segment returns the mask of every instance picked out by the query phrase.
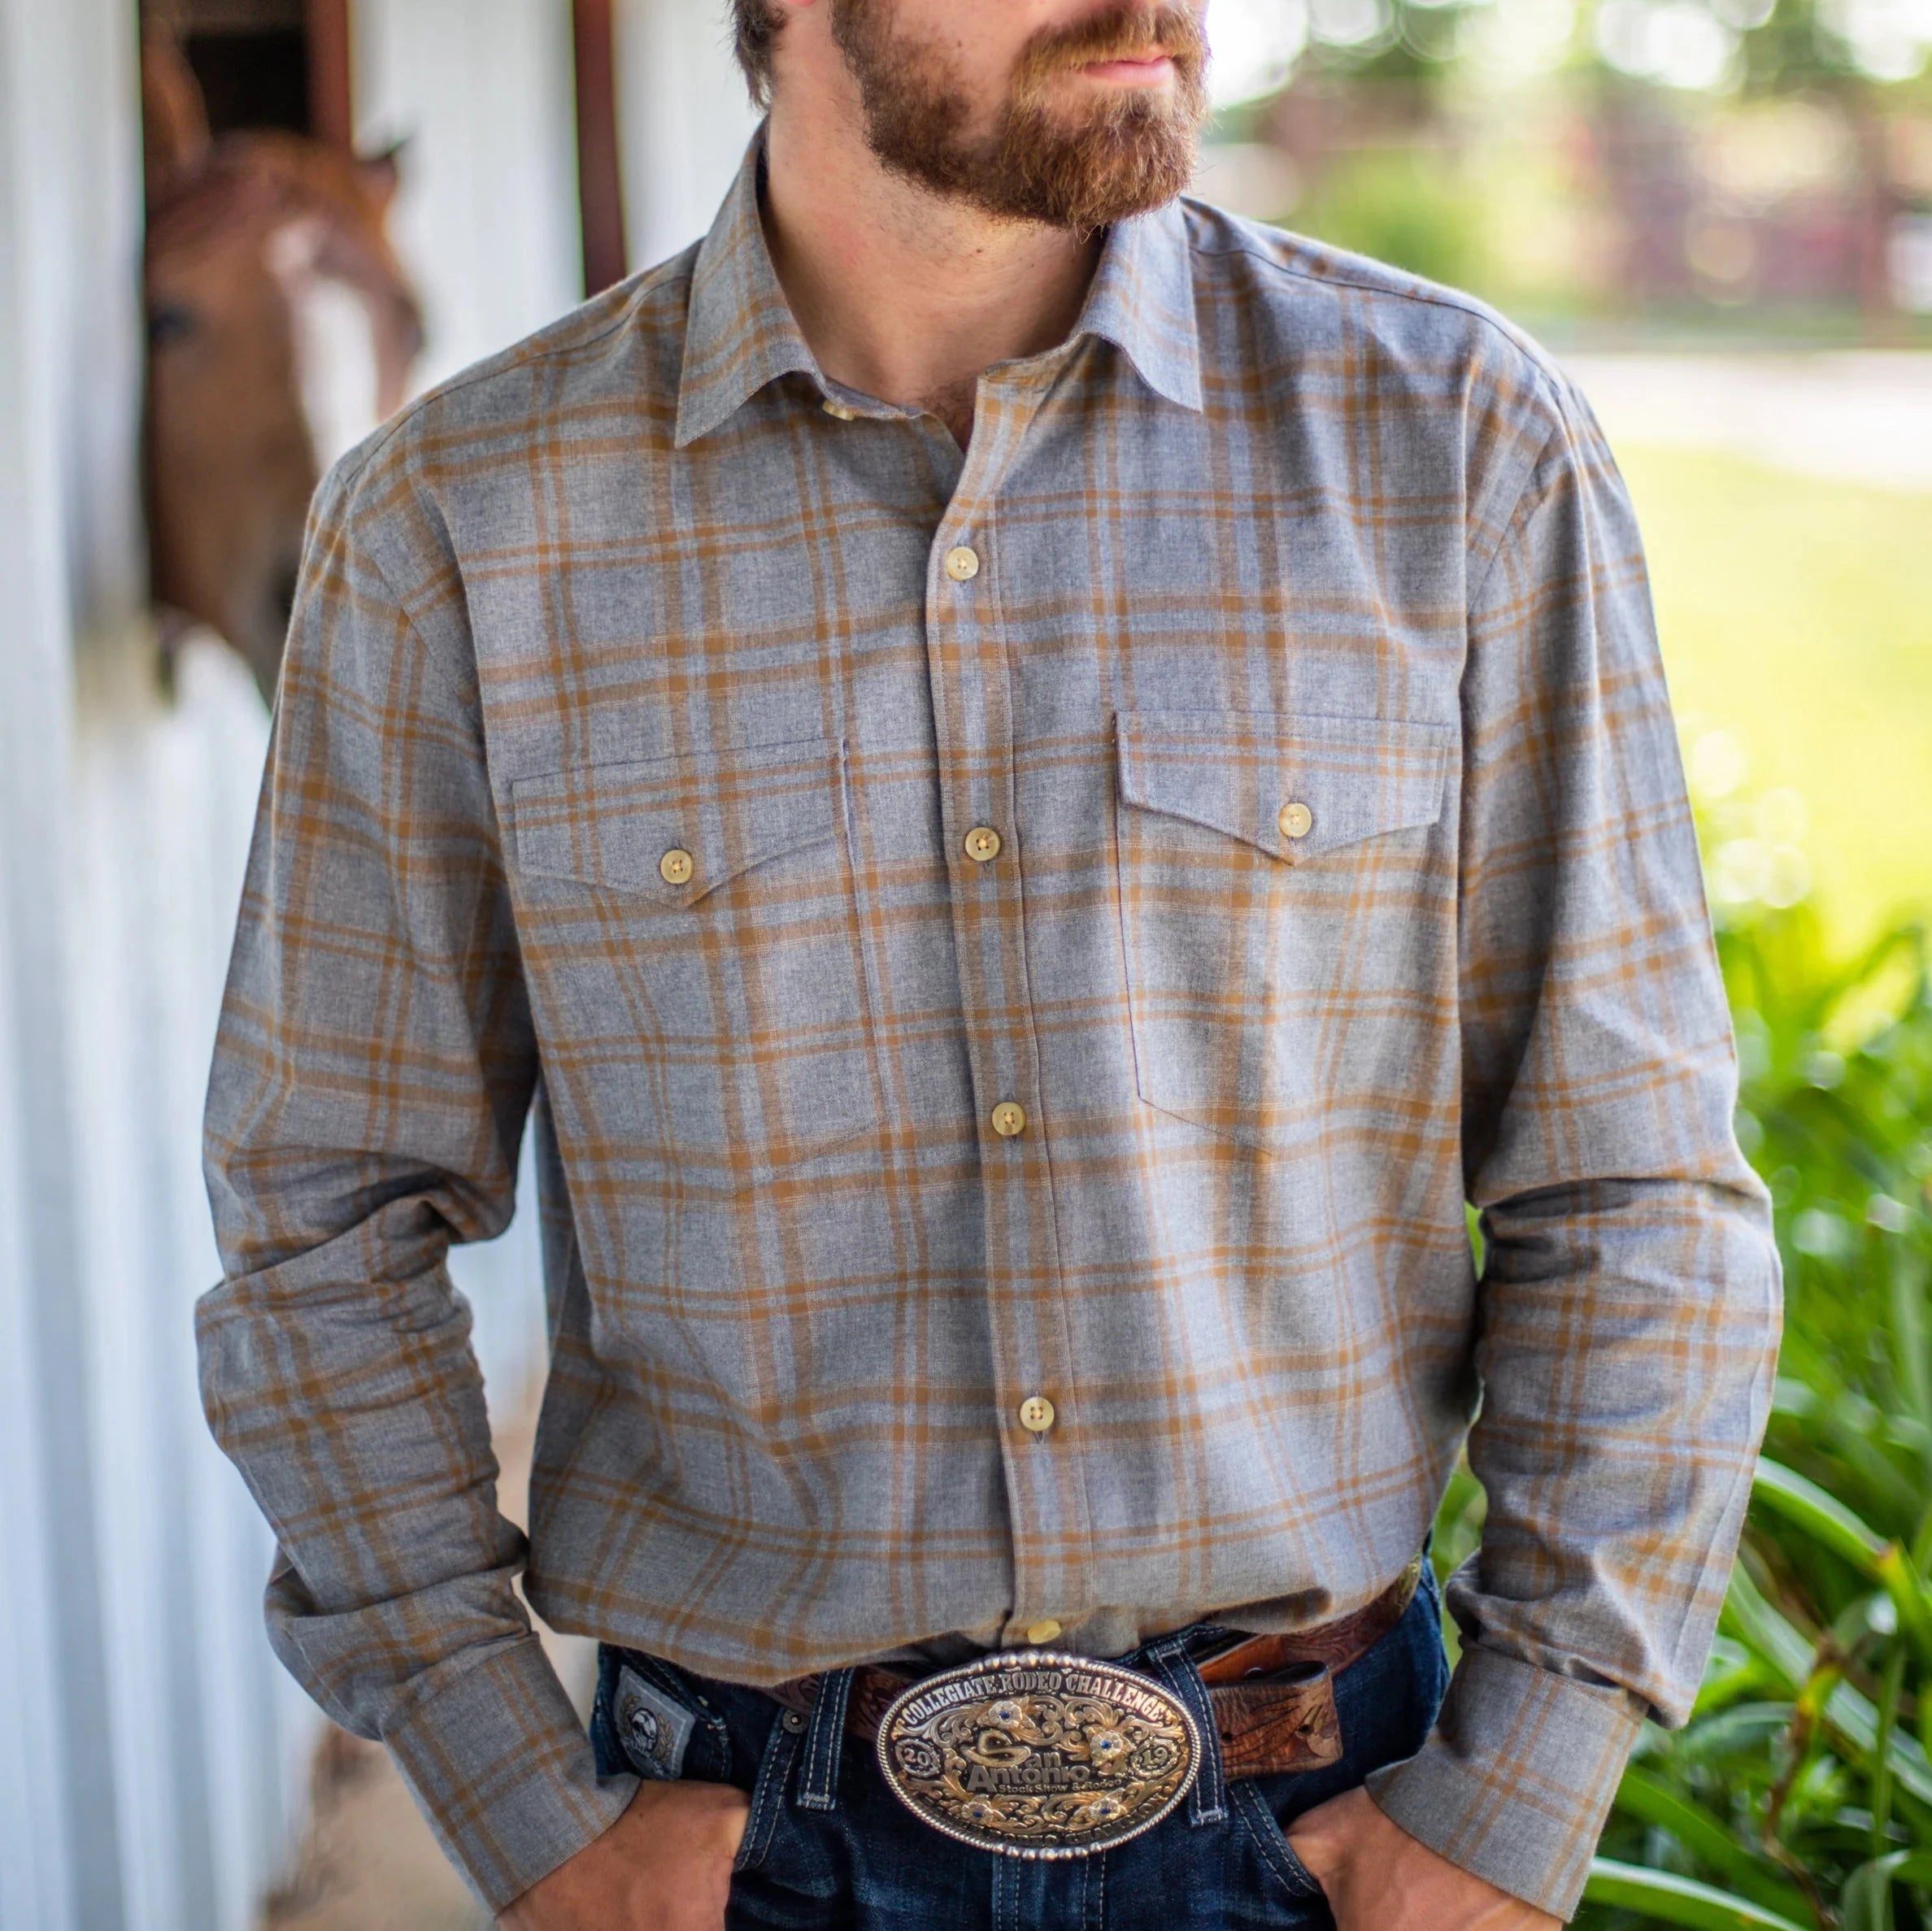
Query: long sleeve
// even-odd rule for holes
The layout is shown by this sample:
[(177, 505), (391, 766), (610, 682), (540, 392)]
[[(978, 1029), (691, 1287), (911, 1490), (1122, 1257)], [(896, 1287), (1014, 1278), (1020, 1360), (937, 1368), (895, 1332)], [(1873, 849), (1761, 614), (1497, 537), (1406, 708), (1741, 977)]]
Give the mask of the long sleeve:
[(1446, 1590), (1464, 1647), (1437, 1726), (1418, 1755), (1368, 1780), (1375, 1801), (1412, 1835), (1489, 1881), (1564, 1917), (1573, 1911), (1623, 1766), (1646, 1714), (1669, 1726), (1688, 1719), (1738, 1541), (1769, 1403), (1780, 1317), (1780, 1284), (1766, 1194), (1734, 1143), (1735, 1062), (1636, 530), (1626, 495), (1586, 405), (1562, 391), (1553, 429), (1474, 581), (1464, 676), (1459, 929), (1464, 1176), (1486, 1236), (1477, 1358), (1483, 1394), (1469, 1452), (1489, 1503), (1481, 1547)]
[(266, 1601), (270, 1637), (280, 1658), (337, 1723), (387, 1743), (449, 1854), (496, 1910), (612, 1823), (635, 1784), (597, 1778), (590, 1746), (511, 1587), (524, 1539), (498, 1512), (483, 1390), (463, 1304), (444, 1268), (449, 1244), (498, 1233), (512, 1211), (517, 1149), (537, 1072), (534, 1042), (501, 864), (459, 582), (439, 542), (439, 524), (402, 468), (347, 457), (325, 482), (311, 521), (210, 1085), (204, 1159), (225, 1277), (197, 1307), (202, 1395), (211, 1425), (273, 1526), (280, 1546)]

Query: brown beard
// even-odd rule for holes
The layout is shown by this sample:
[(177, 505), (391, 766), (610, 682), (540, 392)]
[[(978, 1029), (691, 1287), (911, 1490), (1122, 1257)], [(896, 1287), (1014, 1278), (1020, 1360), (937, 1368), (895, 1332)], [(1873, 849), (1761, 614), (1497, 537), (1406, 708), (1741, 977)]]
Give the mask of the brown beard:
[[(978, 141), (963, 134), (971, 109), (942, 52), (893, 34), (890, 0), (832, 0), (832, 35), (859, 86), (869, 148), (884, 164), (925, 186), (997, 215), (1086, 233), (1164, 204), (1181, 191), (1193, 172), (1199, 130), (1206, 115), (1206, 43), (1194, 14), (1183, 6), (1120, 4), (1067, 26), (1044, 28), (1023, 47), (993, 130)], [(1157, 40), (1177, 70), (1172, 95), (1126, 88), (1103, 93), (1083, 115), (1055, 111), (1048, 97), (1055, 77), (1083, 63), (1140, 54)]]

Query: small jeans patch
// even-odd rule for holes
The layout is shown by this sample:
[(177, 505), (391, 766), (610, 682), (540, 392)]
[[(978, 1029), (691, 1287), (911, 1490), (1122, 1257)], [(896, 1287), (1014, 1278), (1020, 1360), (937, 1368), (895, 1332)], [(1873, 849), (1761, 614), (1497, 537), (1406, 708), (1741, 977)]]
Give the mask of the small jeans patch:
[(685, 1750), (695, 1722), (693, 1715), (628, 1666), (620, 1670), (613, 1703), (614, 1729), (626, 1756), (638, 1775), (672, 1781), (680, 1777)]

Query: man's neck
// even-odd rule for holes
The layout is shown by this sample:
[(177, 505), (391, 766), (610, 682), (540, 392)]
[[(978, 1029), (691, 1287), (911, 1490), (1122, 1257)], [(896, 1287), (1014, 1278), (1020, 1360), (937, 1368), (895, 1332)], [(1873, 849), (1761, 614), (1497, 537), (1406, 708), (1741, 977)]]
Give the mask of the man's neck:
[(1102, 241), (1040, 224), (999, 220), (886, 170), (845, 117), (812, 113), (803, 101), (774, 111), (768, 128), (764, 221), (775, 270), (802, 332), (825, 375), (850, 388), (900, 406), (929, 408), (942, 418), (964, 449), (970, 433), (977, 377), (993, 363), (1042, 351), (1064, 339), (1077, 318)]

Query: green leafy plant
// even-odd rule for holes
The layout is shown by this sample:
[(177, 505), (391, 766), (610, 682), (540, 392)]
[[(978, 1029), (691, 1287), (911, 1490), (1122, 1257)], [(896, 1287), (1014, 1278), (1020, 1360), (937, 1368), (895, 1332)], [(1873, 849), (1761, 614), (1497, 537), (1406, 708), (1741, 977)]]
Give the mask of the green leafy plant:
[[(1659, 1925), (1758, 1928), (1758, 1931), (1899, 1931), (1932, 1925), (1932, 989), (1925, 929), (1901, 925), (1847, 967), (1829, 962), (1815, 912), (1804, 902), (1783, 910), (1743, 907), (1718, 933), (1737, 1029), (1742, 1075), (1739, 1137), (1772, 1189), (1786, 1280), (1786, 1326), (1777, 1390), (1741, 1553), (1693, 1717), (1676, 1732), (1649, 1725), (1620, 1789), (1577, 1922), (1600, 1931)], [(1435, 1557), (1445, 1571), (1475, 1545), (1481, 1491), (1465, 1471), (1451, 1487), (1438, 1524)]]

